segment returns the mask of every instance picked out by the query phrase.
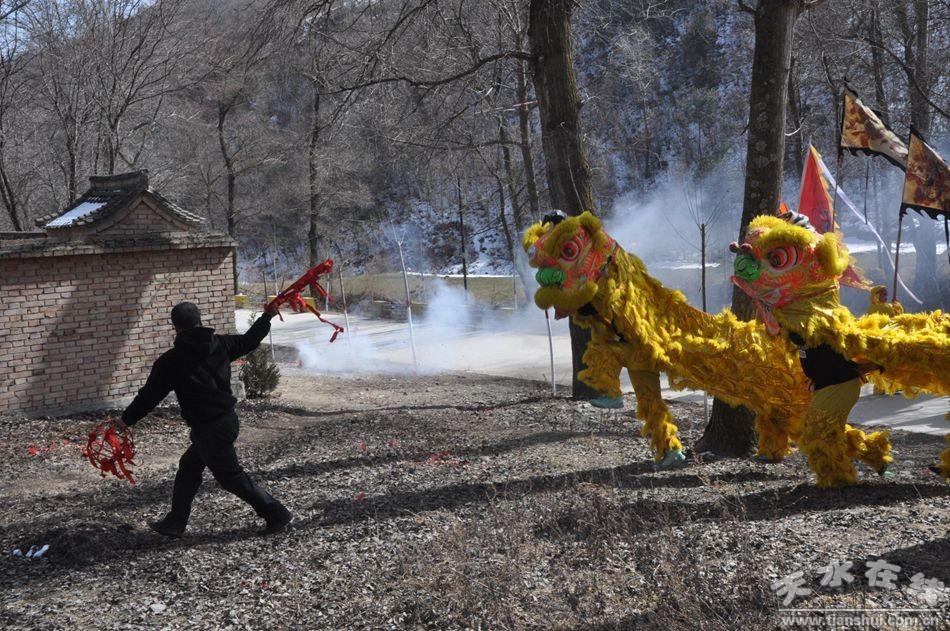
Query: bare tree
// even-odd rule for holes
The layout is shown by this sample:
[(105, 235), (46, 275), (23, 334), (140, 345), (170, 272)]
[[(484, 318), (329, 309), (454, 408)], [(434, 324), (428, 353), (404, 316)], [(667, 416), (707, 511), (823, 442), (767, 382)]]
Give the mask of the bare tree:
[(15, 126), (11, 117), (27, 83), (27, 78), (24, 70), (29, 57), (23, 52), (23, 29), (21, 12), (27, 4), (27, 0), (3, 0), (0, 4), (0, 30), (2, 30), (2, 43), (0, 43), (0, 198), (7, 212), (14, 230), (24, 230), (26, 218), (22, 218), (18, 204), (20, 194), (9, 165), (11, 137)]
[[(531, 60), (535, 89), (540, 105), (540, 115), (549, 194), (553, 207), (572, 215), (595, 210), (590, 170), (587, 159), (580, 123), (580, 96), (576, 82), (571, 49), (571, 30), (570, 23), (573, 4), (572, 0), (531, 0), (529, 11), (529, 38), (532, 55)], [(597, 392), (577, 377), (584, 368), (583, 357), (590, 339), (590, 332), (571, 322), (572, 362), (572, 387), (574, 397), (588, 399), (597, 396)]]
[(91, 84), (94, 53), (89, 34), (91, 28), (79, 6), (59, 3), (54, 0), (35, 0), (28, 8), (27, 18), (31, 44), (35, 51), (34, 62), (31, 66), (32, 82), (40, 96), (35, 105), (47, 112), (53, 123), (47, 135), (51, 159), (56, 166), (63, 180), (65, 200), (56, 193), (59, 189), (51, 181), (48, 185), (60, 205), (77, 197), (84, 157), (88, 151), (90, 138), (90, 125), (94, 121), (96, 106)]
[[(760, 0), (754, 8), (739, 0), (739, 6), (753, 17), (755, 28), (755, 43), (752, 67), (744, 198), (739, 233), (739, 240), (744, 238), (749, 222), (758, 215), (775, 213), (781, 201), (785, 148), (785, 126), (794, 29), (801, 12), (819, 4), (820, 0)], [(709, 424), (696, 447), (698, 451), (737, 456), (747, 453), (753, 442), (753, 414), (744, 408), (733, 408), (716, 398)], [(737, 288), (733, 288), (732, 309), (740, 318), (748, 320), (755, 316), (750, 298)]]
[(164, 0), (157, 2), (142, 0), (108, 0), (104, 2), (84, 3), (83, 16), (91, 32), (89, 44), (94, 47), (95, 54), (90, 79), (94, 88), (94, 101), (99, 109), (100, 132), (95, 161), (98, 170), (113, 174), (121, 161), (123, 168), (135, 168), (142, 154), (149, 128), (158, 117), (165, 97), (171, 92), (184, 86), (177, 75), (182, 65), (188, 62), (195, 43), (184, 38), (185, 26), (184, 0)]
[[(225, 188), (224, 211), (227, 233), (235, 238), (240, 215), (237, 200), (237, 188), (239, 178), (265, 165), (277, 162), (281, 151), (263, 131), (264, 125), (253, 119), (262, 113), (247, 109), (260, 89), (266, 60), (273, 54), (272, 32), (246, 25), (236, 13), (227, 18), (227, 28), (221, 28), (217, 37), (208, 41), (203, 56), (204, 60), (203, 81), (201, 86), (196, 88), (202, 96), (209, 121), (217, 142), (220, 159), (223, 164)], [(234, 259), (234, 291), (238, 291), (237, 259)], [(240, 114), (246, 114), (251, 120), (233, 121)]]
[[(930, 34), (929, 30), (930, 4), (928, 0), (896, 0), (892, 6), (901, 37), (903, 59), (900, 65), (905, 75), (909, 91), (911, 125), (926, 137), (930, 135), (932, 120), (931, 91)], [(929, 307), (935, 308), (939, 306), (939, 290), (937, 278), (936, 233), (928, 217), (921, 216), (918, 226), (911, 233), (916, 252), (915, 271), (915, 289)]]

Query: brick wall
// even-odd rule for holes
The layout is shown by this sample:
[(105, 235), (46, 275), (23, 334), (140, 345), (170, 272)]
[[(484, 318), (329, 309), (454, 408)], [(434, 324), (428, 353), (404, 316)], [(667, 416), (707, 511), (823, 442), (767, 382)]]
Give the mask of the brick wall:
[(128, 235), (181, 233), (188, 232), (186, 227), (177, 227), (169, 222), (144, 201), (140, 201), (136, 208), (119, 221), (109, 227), (108, 231), (110, 236)]
[(197, 303), (202, 310), (205, 323), (221, 332), (233, 332), (232, 264), (233, 250), (230, 244), (172, 248), (166, 244), (162, 249), (139, 247), (87, 249), (62, 246), (53, 251), (0, 254), (0, 413), (53, 414), (125, 404), (144, 382), (153, 361), (172, 344), (174, 333), (168, 318), (171, 307), (184, 299)]

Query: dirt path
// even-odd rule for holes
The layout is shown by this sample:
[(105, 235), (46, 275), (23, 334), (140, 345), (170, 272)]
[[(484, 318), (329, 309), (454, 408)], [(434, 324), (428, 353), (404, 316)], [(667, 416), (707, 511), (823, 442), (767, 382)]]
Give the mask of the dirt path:
[[(697, 463), (678, 471), (655, 472), (635, 420), (628, 414), (608, 414), (565, 399), (550, 399), (543, 384), (471, 375), (427, 377), (338, 376), (316, 379), (288, 370), (277, 402), (244, 405), (239, 450), (248, 468), (299, 515), (296, 527), (287, 534), (260, 539), (252, 512), (208, 481), (198, 499), (187, 539), (170, 542), (141, 529), (141, 523), (165, 511), (177, 458), (188, 440), (172, 409), (146, 419), (138, 436), (141, 456), (138, 486), (97, 478), (71, 447), (94, 417), (32, 421), (0, 420), (0, 546), (5, 550), (49, 542), (49, 561), (35, 562), (0, 556), (0, 625), (4, 628), (70, 628), (94, 625), (104, 628), (601, 628), (728, 629), (777, 626), (782, 605), (770, 583), (800, 571), (811, 593), (795, 599), (792, 608), (924, 608), (930, 622), (950, 620), (947, 590), (917, 591), (924, 577), (950, 583), (950, 487), (924, 470), (943, 445), (938, 437), (895, 433), (896, 477), (887, 480), (862, 470), (862, 483), (846, 490), (822, 491), (813, 488), (800, 455), (768, 467), (747, 459)], [(851, 561), (854, 581), (834, 589), (821, 585), (819, 568), (835, 561)], [(865, 572), (879, 557), (899, 567), (894, 588), (870, 587)], [(698, 405), (672, 404), (687, 445), (699, 438)], [(49, 447), (57, 447), (31, 457), (26, 446)]]

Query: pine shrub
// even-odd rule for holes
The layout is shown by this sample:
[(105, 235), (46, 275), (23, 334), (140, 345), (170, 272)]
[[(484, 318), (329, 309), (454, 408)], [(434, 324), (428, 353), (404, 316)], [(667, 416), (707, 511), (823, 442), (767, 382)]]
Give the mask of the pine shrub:
[[(245, 357), (245, 362), (240, 371), (240, 379), (244, 382), (247, 398), (262, 398), (270, 396), (278, 386), (280, 378), (280, 371), (269, 350), (265, 346), (261, 345)], [(253, 314), (250, 321), (255, 319)]]

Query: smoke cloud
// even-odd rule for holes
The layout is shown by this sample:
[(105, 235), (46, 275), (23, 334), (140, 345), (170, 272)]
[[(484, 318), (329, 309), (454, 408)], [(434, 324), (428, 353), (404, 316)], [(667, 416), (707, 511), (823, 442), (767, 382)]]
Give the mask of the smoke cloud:
[[(548, 379), (550, 371), (546, 327), (544, 313), (531, 302), (519, 305), (519, 309), (491, 309), (480, 305), (460, 287), (438, 280), (432, 282), (424, 310), (413, 315), (413, 332), (418, 370), (414, 368), (408, 323), (351, 316), (351, 330), (341, 335), (334, 344), (327, 343), (324, 329), (316, 329), (320, 338), (295, 342), (303, 369), (315, 372), (414, 374), (433, 374), (447, 372), (477, 372), (533, 379)], [(570, 353), (567, 324), (566, 320), (552, 322), (559, 373), (563, 370), (570, 374)]]

